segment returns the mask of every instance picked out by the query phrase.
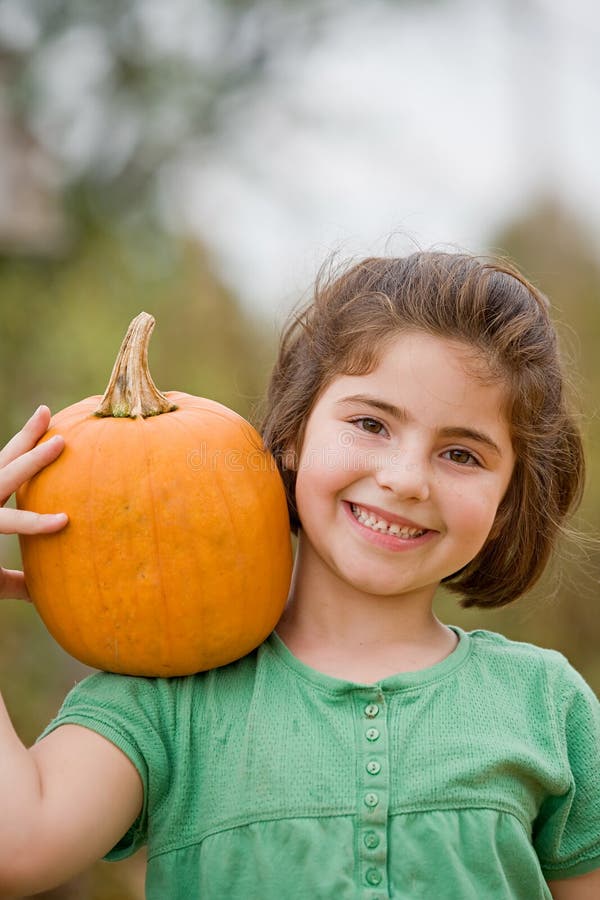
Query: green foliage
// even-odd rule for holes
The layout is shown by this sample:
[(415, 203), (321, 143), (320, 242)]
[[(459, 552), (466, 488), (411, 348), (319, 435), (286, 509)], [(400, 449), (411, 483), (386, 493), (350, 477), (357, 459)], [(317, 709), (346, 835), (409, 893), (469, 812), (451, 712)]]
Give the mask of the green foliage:
[(181, 390), (221, 401), (247, 417), (263, 386), (270, 354), (253, 321), (239, 310), (233, 298), (217, 281), (200, 246), (178, 242), (164, 235), (144, 233), (121, 239), (106, 231), (87, 235), (67, 261), (35, 261), (6, 259), (0, 263), (0, 401), (3, 410), (2, 439), (6, 440), (41, 402), (56, 411), (87, 396), (103, 394), (123, 336), (131, 319), (144, 309), (157, 319), (150, 348), (150, 366), (155, 381), (160, 390)]

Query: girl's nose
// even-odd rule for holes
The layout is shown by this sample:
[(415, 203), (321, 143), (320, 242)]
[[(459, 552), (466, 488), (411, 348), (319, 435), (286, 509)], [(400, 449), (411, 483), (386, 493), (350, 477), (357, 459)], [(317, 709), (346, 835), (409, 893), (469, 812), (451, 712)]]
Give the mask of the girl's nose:
[(375, 479), (382, 488), (391, 490), (403, 499), (424, 501), (430, 498), (430, 471), (428, 463), (415, 455), (399, 451), (381, 460), (375, 472)]

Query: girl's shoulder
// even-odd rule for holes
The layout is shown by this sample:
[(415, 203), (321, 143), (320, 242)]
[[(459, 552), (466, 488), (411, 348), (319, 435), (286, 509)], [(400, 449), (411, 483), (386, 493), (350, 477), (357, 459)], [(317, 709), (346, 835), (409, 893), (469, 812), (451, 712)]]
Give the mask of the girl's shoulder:
[(249, 654), (225, 666), (189, 675), (168, 678), (135, 676), (99, 671), (83, 677), (68, 693), (57, 717), (46, 730), (50, 730), (76, 710), (79, 717), (84, 718), (89, 715), (90, 719), (118, 712), (124, 718), (131, 717), (132, 722), (143, 717), (146, 721), (175, 722), (183, 707), (192, 708), (204, 703), (217, 703), (225, 696), (231, 701), (243, 702), (245, 695), (252, 691), (265, 645), (261, 645)]
[(528, 642), (513, 640), (500, 633), (483, 629), (477, 629), (466, 633), (470, 645), (472, 661), (478, 671), (485, 669), (498, 676), (511, 687), (528, 685), (533, 689), (537, 688), (545, 694), (550, 693), (557, 702), (568, 703), (575, 696), (580, 694), (597, 699), (591, 687), (563, 653), (554, 649), (541, 647)]
[(568, 661), (562, 653), (554, 649), (542, 647), (529, 642), (512, 639), (501, 633), (485, 629), (475, 629), (464, 633), (472, 644), (474, 650), (480, 653), (487, 653), (499, 659), (503, 658), (522, 661), (525, 665), (528, 662), (559, 667), (565, 664), (569, 665)]
[(486, 653), (498, 659), (504, 658), (520, 662), (525, 665), (530, 664), (561, 668), (570, 665), (566, 656), (556, 649), (542, 647), (533, 643), (510, 638), (501, 633), (484, 629), (475, 629), (464, 633), (472, 644), (475, 651), (481, 653)]

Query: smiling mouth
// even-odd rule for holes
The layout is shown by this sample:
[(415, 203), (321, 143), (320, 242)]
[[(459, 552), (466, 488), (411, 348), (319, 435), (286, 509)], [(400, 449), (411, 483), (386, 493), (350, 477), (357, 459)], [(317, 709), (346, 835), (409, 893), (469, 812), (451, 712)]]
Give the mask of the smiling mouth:
[(420, 537), (426, 533), (427, 529), (422, 529), (388, 522), (384, 519), (362, 508), (358, 504), (351, 503), (350, 507), (353, 515), (361, 524), (370, 529), (379, 533), (391, 535), (405, 539), (414, 539)]

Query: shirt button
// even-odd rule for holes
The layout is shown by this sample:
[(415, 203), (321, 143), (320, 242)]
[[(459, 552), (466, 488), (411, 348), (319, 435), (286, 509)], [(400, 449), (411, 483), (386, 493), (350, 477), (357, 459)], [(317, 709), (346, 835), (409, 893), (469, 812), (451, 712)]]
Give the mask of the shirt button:
[(381, 770), (381, 765), (378, 761), (372, 760), (367, 763), (366, 768), (368, 772), (372, 775), (378, 774)]
[(376, 728), (368, 728), (365, 733), (366, 736), (369, 741), (375, 741), (379, 738), (380, 734), (379, 730)]
[(377, 794), (373, 792), (370, 792), (365, 795), (364, 800), (365, 804), (369, 807), (374, 808), (379, 803), (379, 798)]
[(372, 831), (369, 831), (365, 833), (363, 840), (364, 843), (367, 848), (372, 849), (376, 848), (380, 844), (380, 839), (376, 832)]
[(376, 704), (368, 704), (364, 709), (365, 716), (369, 718), (373, 718), (377, 716), (379, 712), (379, 706)]
[(381, 871), (375, 868), (370, 868), (366, 871), (365, 875), (367, 883), (371, 885), (379, 885), (382, 880), (382, 876)]

